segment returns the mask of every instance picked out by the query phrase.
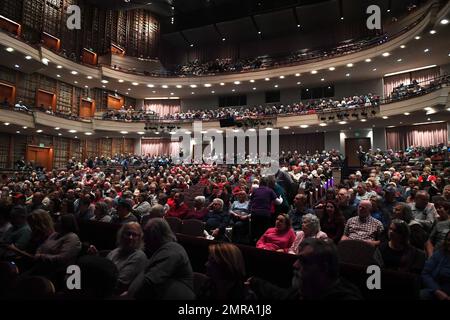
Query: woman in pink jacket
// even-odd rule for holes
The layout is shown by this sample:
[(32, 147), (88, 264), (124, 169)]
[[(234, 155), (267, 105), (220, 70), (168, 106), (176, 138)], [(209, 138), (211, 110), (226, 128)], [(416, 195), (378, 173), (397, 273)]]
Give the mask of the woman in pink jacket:
[(257, 242), (256, 247), (262, 249), (283, 252), (287, 252), (293, 243), (295, 239), (295, 233), (291, 226), (291, 220), (287, 214), (279, 214), (276, 220), (275, 227), (267, 229), (267, 230), (261, 237)]

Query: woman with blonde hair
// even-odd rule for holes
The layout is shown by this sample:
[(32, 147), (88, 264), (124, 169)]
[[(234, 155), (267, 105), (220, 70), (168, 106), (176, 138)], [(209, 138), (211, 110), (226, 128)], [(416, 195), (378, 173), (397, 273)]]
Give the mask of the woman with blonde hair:
[(209, 278), (200, 290), (198, 298), (201, 300), (256, 300), (255, 294), (245, 286), (246, 274), (245, 264), (242, 253), (236, 245), (229, 243), (218, 243), (209, 246), (209, 256), (206, 265), (206, 274)]

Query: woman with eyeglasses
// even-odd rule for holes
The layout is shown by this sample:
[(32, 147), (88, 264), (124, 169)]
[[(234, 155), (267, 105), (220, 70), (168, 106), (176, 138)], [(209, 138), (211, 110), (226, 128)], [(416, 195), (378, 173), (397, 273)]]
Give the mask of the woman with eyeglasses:
[(277, 218), (275, 223), (275, 227), (267, 229), (267, 230), (261, 237), (257, 242), (256, 247), (262, 249), (283, 252), (287, 252), (293, 243), (295, 239), (295, 233), (291, 226), (291, 220), (287, 214), (280, 214)]
[(410, 245), (409, 238), (410, 240), (410, 230), (408, 225), (405, 221), (398, 219), (394, 219), (389, 226), (388, 236), (389, 240), (388, 242), (381, 245), (380, 250), (383, 260), (385, 268), (399, 271), (408, 272), (419, 273), (422, 271), (425, 261), (425, 253), (421, 250), (419, 250)]
[[(118, 294), (125, 292), (128, 288), (130, 284), (144, 269), (147, 259), (146, 255), (142, 249), (144, 245), (143, 240), (143, 232), (141, 226), (136, 222), (130, 222), (123, 225), (119, 230), (117, 234), (117, 241), (118, 247), (107, 254), (106, 258), (112, 261), (116, 266), (119, 273), (115, 291)], [(88, 254), (98, 254), (97, 250), (93, 245), (88, 250)]]
[(450, 230), (446, 235), (443, 243), (440, 249), (435, 251), (425, 264), (422, 274), (422, 280), (425, 288), (421, 290), (421, 298), (428, 300), (450, 300)]

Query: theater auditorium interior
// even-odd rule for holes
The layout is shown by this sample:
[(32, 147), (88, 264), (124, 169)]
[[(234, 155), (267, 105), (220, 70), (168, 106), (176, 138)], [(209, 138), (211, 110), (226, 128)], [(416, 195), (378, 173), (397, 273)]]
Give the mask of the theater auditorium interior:
[[(320, 300), (450, 300), (450, 2), (445, 0), (109, 0), (1, 0), (0, 13), (0, 300), (120, 300), (237, 301), (242, 305), (267, 301)], [(270, 313), (270, 303), (257, 311)]]

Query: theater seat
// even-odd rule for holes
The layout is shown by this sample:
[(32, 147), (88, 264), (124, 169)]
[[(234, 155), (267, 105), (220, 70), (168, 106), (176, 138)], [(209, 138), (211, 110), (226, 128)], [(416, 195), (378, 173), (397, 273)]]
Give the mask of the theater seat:
[(184, 220), (181, 226), (181, 231), (180, 229), (179, 233), (192, 236), (203, 237), (204, 235), (204, 228), (205, 224), (203, 221), (195, 219), (187, 219), (189, 220)]
[(193, 275), (193, 280), (194, 292), (197, 298), (200, 296), (206, 284), (209, 280), (209, 277), (202, 273), (196, 272), (194, 272)]
[(337, 247), (340, 259), (341, 262), (350, 264), (367, 266), (370, 265), (381, 265), (382, 261), (378, 249), (365, 242), (361, 240), (347, 240), (339, 242)]
[(174, 233), (179, 233), (181, 229), (182, 221), (182, 220), (176, 217), (165, 217), (164, 219), (167, 221), (171, 228)]

